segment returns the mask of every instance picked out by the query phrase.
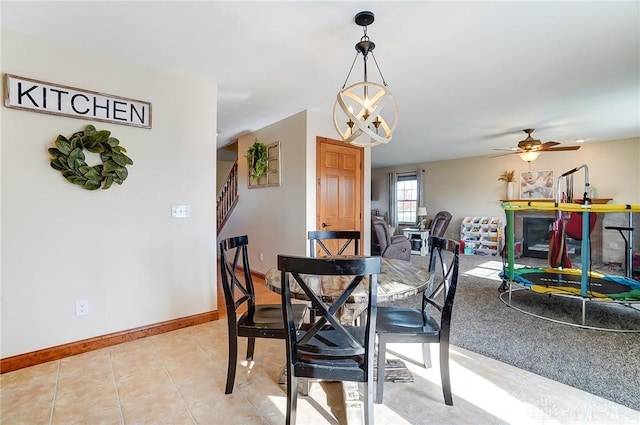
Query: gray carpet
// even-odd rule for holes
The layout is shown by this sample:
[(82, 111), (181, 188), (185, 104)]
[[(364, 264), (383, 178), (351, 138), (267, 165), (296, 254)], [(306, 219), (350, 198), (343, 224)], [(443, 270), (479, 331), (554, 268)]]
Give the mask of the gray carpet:
[[(507, 306), (498, 298), (500, 281), (496, 280), (496, 271), (501, 261), (500, 257), (461, 256), (458, 292), (455, 300), (451, 331), (451, 344), (470, 350), (577, 388), (640, 411), (640, 333), (617, 333), (577, 328), (532, 317)], [(514, 304), (539, 313), (579, 323), (581, 319), (581, 303), (576, 300), (537, 294), (526, 290), (514, 295)], [(630, 329), (640, 329), (640, 311), (614, 305), (596, 305), (588, 303), (587, 324), (602, 327), (612, 326)], [(412, 262), (425, 262), (426, 258), (412, 256)], [(416, 303), (415, 299), (405, 301), (409, 304)]]

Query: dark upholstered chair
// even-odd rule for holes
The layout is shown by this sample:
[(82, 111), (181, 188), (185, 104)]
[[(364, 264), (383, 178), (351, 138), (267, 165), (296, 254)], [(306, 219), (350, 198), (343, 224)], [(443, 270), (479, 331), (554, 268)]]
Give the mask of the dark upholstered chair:
[(388, 258), (393, 258), (408, 261), (410, 261), (411, 251), (411, 242), (404, 236), (390, 236), (389, 229), (387, 223), (381, 220), (376, 219), (372, 217), (371, 222), (371, 238), (372, 242), (371, 247), (371, 255), (377, 255)]
[[(373, 424), (374, 368), (374, 346), (376, 322), (377, 296), (377, 275), (381, 270), (381, 257), (352, 257), (348, 258), (326, 257), (319, 258), (295, 257), (278, 255), (278, 268), (281, 272), (282, 303), (287, 323), (287, 401), (286, 424), (296, 424), (298, 378), (320, 379), (332, 381), (364, 382), (364, 424)], [(339, 315), (340, 309), (360, 284), (366, 284), (369, 295), (367, 310), (361, 315), (358, 327), (342, 324)], [(316, 323), (306, 323), (298, 330), (295, 321), (295, 314), (291, 300), (291, 286), (296, 284), (301, 287), (310, 299), (318, 317)], [(332, 276), (341, 280), (342, 293), (329, 301), (323, 295), (317, 286), (317, 279), (305, 279), (302, 275)]]
[(453, 304), (457, 285), (459, 254), (459, 244), (455, 241), (437, 237), (432, 237), (431, 242), (432, 247), (430, 261), (431, 283), (423, 294), (421, 308), (400, 307), (392, 306), (386, 307), (380, 306), (377, 313), (378, 359), (378, 369), (376, 391), (376, 403), (382, 403), (383, 397), (385, 357), (387, 343), (422, 343), (424, 367), (431, 367), (431, 360), (429, 348), (429, 343), (439, 343), (440, 359), (440, 371), (445, 404), (453, 405), (449, 373), (449, 344), (450, 326)]
[(435, 216), (431, 223), (429, 236), (444, 237), (444, 235), (452, 218), (452, 214), (447, 211), (439, 211)]
[(437, 237), (444, 237), (445, 233), (452, 218), (452, 214), (447, 211), (439, 211), (435, 216), (430, 225), (429, 232), (430, 237), (436, 236)]
[[(238, 337), (248, 337), (246, 360), (253, 361), (255, 338), (270, 338), (285, 339), (285, 323), (281, 304), (270, 304), (256, 305), (254, 289), (249, 265), (247, 249), (248, 243), (248, 237), (244, 235), (223, 240), (219, 243), (220, 251), (220, 258), (221, 278), (225, 299), (228, 328), (229, 351), (227, 376), (225, 394), (232, 393), (235, 379), (237, 360)], [(298, 326), (302, 323), (307, 309), (306, 304), (295, 304), (292, 308), (292, 321)], [(237, 274), (238, 266), (242, 269), (244, 283), (239, 280)], [(246, 313), (240, 314), (238, 310), (246, 309)]]

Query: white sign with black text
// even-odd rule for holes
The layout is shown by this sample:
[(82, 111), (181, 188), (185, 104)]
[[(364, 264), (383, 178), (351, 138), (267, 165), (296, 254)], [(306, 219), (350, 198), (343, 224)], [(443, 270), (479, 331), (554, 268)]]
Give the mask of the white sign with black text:
[(13, 75), (4, 74), (4, 103), (6, 107), (44, 113), (99, 121), (146, 128), (151, 129), (151, 103), (137, 100), (54, 84)]

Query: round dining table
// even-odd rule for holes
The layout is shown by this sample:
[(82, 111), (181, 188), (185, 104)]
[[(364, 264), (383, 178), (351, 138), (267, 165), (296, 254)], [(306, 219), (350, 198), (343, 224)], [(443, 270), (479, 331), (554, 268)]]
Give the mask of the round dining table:
[[(431, 275), (427, 269), (403, 260), (381, 257), (381, 273), (377, 274), (378, 284), (378, 290), (377, 299), (378, 303), (392, 301), (407, 298), (422, 292), (428, 287), (431, 281)], [(326, 301), (332, 301), (342, 294), (345, 287), (351, 280), (351, 276), (321, 276), (308, 274), (301, 276), (310, 287)], [(365, 280), (353, 292), (345, 304), (340, 315), (341, 322), (351, 322), (363, 312), (367, 305), (369, 296), (367, 288), (368, 284)], [(266, 286), (271, 290), (277, 293), (281, 293), (281, 272), (276, 268), (272, 268), (265, 275)], [(296, 282), (292, 280), (291, 285), (292, 298), (309, 301), (308, 297)]]

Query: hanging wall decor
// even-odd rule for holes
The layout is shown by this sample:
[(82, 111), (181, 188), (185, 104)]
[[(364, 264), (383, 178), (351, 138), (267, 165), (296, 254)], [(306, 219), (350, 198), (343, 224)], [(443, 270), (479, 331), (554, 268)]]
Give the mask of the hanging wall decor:
[(280, 141), (268, 146), (257, 141), (257, 138), (255, 142), (247, 151), (247, 158), (249, 175), (248, 184), (248, 188), (254, 188), (274, 186), (280, 186), (281, 181), (280, 166)]
[[(106, 130), (98, 130), (92, 125), (87, 125), (84, 131), (76, 132), (68, 139), (60, 134), (55, 141), (55, 146), (48, 149), (51, 158), (50, 167), (60, 171), (69, 182), (80, 186), (88, 190), (95, 190), (99, 188), (106, 189), (110, 188), (113, 183), (121, 184), (128, 176), (126, 165), (132, 165), (133, 161), (125, 154), (126, 149), (119, 145), (119, 140), (111, 136), (111, 132)], [(84, 150), (100, 155), (102, 163), (93, 166), (87, 165)]]
[(57, 115), (87, 120), (91, 120), (151, 129), (151, 120), (152, 106), (149, 102), (72, 87), (55, 83), (51, 83), (4, 73), (4, 105), (8, 108), (12, 108), (26, 111)]
[(246, 157), (247, 159), (249, 174), (250, 179), (254, 180), (258, 180), (267, 170), (268, 163), (267, 162), (267, 147), (256, 139), (253, 145), (248, 149)]

